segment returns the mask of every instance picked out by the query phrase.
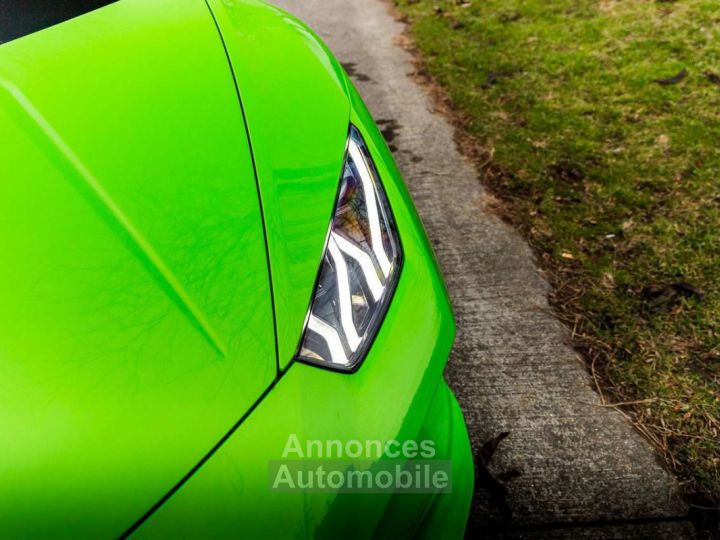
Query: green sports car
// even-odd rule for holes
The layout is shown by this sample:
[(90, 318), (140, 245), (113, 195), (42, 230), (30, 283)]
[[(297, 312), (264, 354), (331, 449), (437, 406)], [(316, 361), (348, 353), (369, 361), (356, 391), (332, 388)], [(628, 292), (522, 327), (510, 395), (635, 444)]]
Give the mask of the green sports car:
[(0, 537), (32, 537), (455, 538), (463, 535), (473, 488), (473, 463), (463, 416), (442, 375), (456, 333), (448, 297), (424, 231), (388, 147), (342, 68), (309, 28), (280, 10), (255, 0), (0, 0)]

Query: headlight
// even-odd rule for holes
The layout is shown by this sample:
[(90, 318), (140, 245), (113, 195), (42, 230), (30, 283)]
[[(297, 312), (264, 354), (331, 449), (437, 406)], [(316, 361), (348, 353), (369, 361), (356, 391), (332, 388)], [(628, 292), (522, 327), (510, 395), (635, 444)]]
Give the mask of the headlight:
[(339, 190), (318, 277), (297, 356), (299, 360), (343, 371), (354, 371), (361, 363), (384, 317), (399, 274), (401, 263), (401, 248), (393, 218), (376, 169), (362, 138), (356, 128), (351, 127)]

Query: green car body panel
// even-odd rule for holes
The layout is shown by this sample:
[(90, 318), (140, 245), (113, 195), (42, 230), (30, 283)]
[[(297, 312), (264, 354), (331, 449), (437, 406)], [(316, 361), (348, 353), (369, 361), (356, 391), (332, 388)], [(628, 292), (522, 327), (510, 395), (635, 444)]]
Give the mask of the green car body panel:
[(4, 258), (0, 268), (1, 292), (0, 413), (3, 443), (0, 447), (0, 529), (47, 533), (66, 528), (92, 533), (100, 520), (107, 536), (119, 533), (148, 508), (203, 457), (276, 378), (273, 319), (261, 218), (250, 152), (231, 74), (212, 20), (203, 2), (130, 2), (121, 2), (0, 47), (0, 122), (3, 127), (0, 164), (4, 188), (0, 203)]
[(263, 2), (209, 0), (210, 5), (222, 34), (239, 87), (256, 165), (261, 198), (265, 208), (268, 248), (274, 291), (282, 291), (274, 296), (278, 333), (278, 355), (281, 369), (285, 369), (296, 353), (326, 238), (342, 168), (350, 111), (346, 82), (341, 66), (307, 28), (290, 15)]
[[(0, 46), (0, 151), (2, 258), (0, 281), (0, 526), (5, 537), (117, 537), (128, 531), (140, 537), (215, 536), (295, 537), (334, 536), (345, 530), (352, 536), (462, 536), (472, 491), (473, 467), (462, 414), (441, 375), (455, 334), (451, 311), (435, 260), (398, 169), (370, 115), (337, 62), (315, 36), (294, 18), (259, 1), (121, 0), (100, 9)], [(351, 376), (293, 362), (312, 293), (334, 204), (350, 122), (359, 128), (375, 161), (396, 220), (405, 260), (389, 311), (361, 368)], [(453, 493), (434, 495), (279, 493), (268, 490), (268, 462), (279, 458), (290, 433), (303, 439), (434, 439), (441, 459), (453, 459)]]

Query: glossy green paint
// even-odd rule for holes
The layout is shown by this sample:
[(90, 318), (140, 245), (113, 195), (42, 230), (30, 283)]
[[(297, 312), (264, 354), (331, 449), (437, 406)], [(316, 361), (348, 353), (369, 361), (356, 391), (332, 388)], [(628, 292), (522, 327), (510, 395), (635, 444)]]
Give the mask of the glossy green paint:
[(239, 86), (257, 169), (258, 181), (265, 214), (274, 296), (280, 367), (284, 369), (296, 353), (311, 297), (328, 229), (339, 181), (348, 131), (349, 105), (345, 79), (340, 65), (307, 27), (285, 12), (263, 2), (243, 0), (208, 0), (225, 40)]
[(265, 249), (256, 185), (241, 112), (224, 50), (207, 5), (197, 0), (123, 0), (98, 11), (0, 46), (0, 180), (0, 246), (0, 534), (4, 537), (47, 536), (116, 537), (179, 481), (252, 405), (277, 376), (273, 324)]
[[(124, 533), (203, 459), (231, 429), (231, 436), (135, 533), (147, 537), (295, 537), (380, 536), (461, 537), (469, 507), (473, 475), (469, 443), (459, 407), (441, 377), (455, 333), (447, 295), (421, 224), (394, 161), (370, 115), (336, 61), (305, 26), (276, 9), (256, 1), (208, 0), (215, 18), (202, 0), (121, 0), (115, 4), (0, 47), (0, 174), (4, 189), (0, 204), (3, 258), (0, 273), (0, 527), (3, 536), (106, 537)], [(397, 222), (405, 258), (395, 297), (365, 363), (351, 376), (291, 362), (309, 303), (339, 181), (349, 121), (359, 127), (376, 162)], [(433, 439), (442, 458), (453, 460), (454, 491), (444, 496), (402, 495), (272, 494), (267, 487), (268, 460), (279, 458), (291, 432), (303, 439)], [(244, 110), (240, 106), (224, 45), (231, 60)], [(274, 335), (271, 282), (278, 334)]]
[[(381, 330), (361, 368), (351, 376), (294, 363), (258, 407), (211, 459), (136, 532), (140, 538), (211, 537), (284, 538), (408, 538), (415, 534), (424, 538), (462, 538), (473, 488), (473, 469), (467, 432), (458, 405), (441, 376), (453, 342), (455, 330), (447, 294), (432, 257), (427, 239), (388, 149), (356, 94), (352, 93), (356, 105), (351, 120), (360, 127), (378, 166), (401, 236), (405, 259), (398, 287)], [(295, 434), (302, 443), (308, 440), (435, 440), (438, 459), (453, 460), (454, 492), (442, 495), (278, 493), (268, 489), (268, 461), (281, 459), (290, 434)]]

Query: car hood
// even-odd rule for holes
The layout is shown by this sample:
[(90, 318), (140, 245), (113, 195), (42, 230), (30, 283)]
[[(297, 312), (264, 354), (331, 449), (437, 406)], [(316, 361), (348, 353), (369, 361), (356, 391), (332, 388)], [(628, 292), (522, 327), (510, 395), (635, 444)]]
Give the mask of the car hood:
[(202, 460), (244, 416), (278, 377), (271, 291), (261, 209), (246, 128), (228, 59), (210, 11), (202, 0), (125, 0), (0, 47), (0, 175), (3, 193), (0, 199), (0, 440), (0, 525), (7, 536), (55, 535), (70, 530), (73, 536), (117, 536), (145, 513)]

